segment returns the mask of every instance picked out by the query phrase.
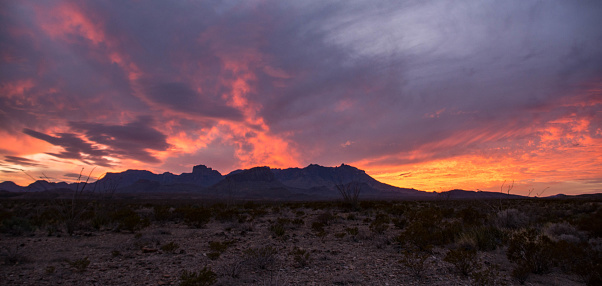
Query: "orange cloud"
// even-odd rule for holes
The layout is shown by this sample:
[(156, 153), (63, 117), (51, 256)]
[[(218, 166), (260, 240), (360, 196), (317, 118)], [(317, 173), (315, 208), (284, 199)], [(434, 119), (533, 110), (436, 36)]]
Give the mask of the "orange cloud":
[(71, 36), (80, 36), (91, 41), (93, 44), (97, 45), (100, 43), (105, 42), (105, 35), (103, 31), (98, 25), (91, 21), (89, 17), (84, 14), (76, 5), (65, 2), (57, 6), (52, 8), (48, 12), (45, 8), (37, 7), (38, 16), (42, 22), (41, 26), (50, 36), (60, 38), (68, 41), (72, 39)]
[[(378, 158), (360, 160), (354, 164), (365, 169), (377, 179), (395, 186), (415, 188), (430, 191), (444, 191), (457, 188), (461, 189), (498, 191), (502, 182), (516, 180), (514, 192), (525, 195), (533, 186), (554, 188), (551, 193), (565, 193), (577, 190), (585, 192), (600, 191), (598, 187), (588, 188), (584, 182), (599, 180), (601, 176), (602, 164), (602, 139), (600, 131), (587, 115), (572, 113), (565, 116), (549, 121), (540, 129), (530, 126), (512, 130), (501, 130), (493, 132), (469, 130), (454, 134), (450, 138), (437, 142), (426, 144), (409, 152)], [(472, 148), (467, 150), (459, 155), (437, 158), (441, 153), (468, 144), (477, 144)], [(576, 102), (571, 106), (587, 106)], [(395, 165), (395, 161), (404, 163)], [(528, 140), (520, 139), (527, 136)], [(568, 190), (561, 187), (573, 188)]]

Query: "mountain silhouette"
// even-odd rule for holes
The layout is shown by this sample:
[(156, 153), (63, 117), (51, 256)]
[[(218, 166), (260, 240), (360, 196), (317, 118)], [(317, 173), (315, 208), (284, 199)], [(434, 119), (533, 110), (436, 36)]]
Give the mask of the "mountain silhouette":
[[(457, 190), (437, 194), (413, 189), (401, 188), (382, 183), (368, 175), (365, 171), (345, 164), (335, 167), (327, 167), (311, 164), (304, 168), (273, 169), (269, 167), (256, 167), (244, 170), (237, 170), (225, 175), (204, 165), (194, 166), (191, 173), (184, 173), (177, 175), (168, 172), (156, 174), (146, 170), (129, 170), (118, 173), (108, 173), (97, 181), (85, 185), (85, 190), (101, 193), (132, 194), (139, 196), (157, 196), (166, 195), (170, 197), (185, 198), (189, 197), (219, 199), (254, 199), (277, 200), (325, 200), (341, 198), (336, 186), (352, 183), (361, 190), (360, 199), (431, 199), (450, 198), (457, 199), (480, 198), (497, 198), (504, 194), (489, 192), (476, 192)], [(41, 180), (33, 183), (26, 187), (22, 187), (10, 182), (0, 183), (0, 191), (34, 193), (61, 193), (71, 193), (84, 187), (84, 183), (53, 183)]]

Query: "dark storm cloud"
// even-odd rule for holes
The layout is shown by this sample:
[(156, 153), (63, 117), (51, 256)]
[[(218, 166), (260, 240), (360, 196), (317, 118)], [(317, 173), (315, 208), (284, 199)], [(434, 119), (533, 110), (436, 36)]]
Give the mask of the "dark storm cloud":
[(93, 142), (104, 145), (109, 147), (108, 152), (122, 158), (129, 158), (144, 162), (157, 163), (160, 161), (147, 150), (162, 151), (166, 150), (171, 146), (166, 142), (167, 136), (153, 128), (154, 120), (150, 117), (143, 116), (134, 121), (124, 125), (107, 125), (98, 123), (78, 122), (70, 122), (69, 125), (74, 131), (83, 133), (87, 139)]
[[(24, 129), (23, 133), (33, 137), (63, 148), (64, 151), (57, 153), (46, 153), (59, 158), (79, 160), (88, 164), (102, 166), (110, 166), (114, 164), (105, 157), (127, 158), (149, 163), (156, 163), (160, 162), (150, 151), (163, 151), (170, 147), (166, 140), (166, 136), (152, 127), (153, 121), (151, 117), (139, 117), (137, 120), (125, 125), (107, 125), (98, 123), (78, 122), (70, 122), (69, 126), (74, 133), (60, 133), (55, 136), (49, 135), (29, 129)], [(106, 147), (101, 149), (98, 144), (102, 145)], [(82, 135), (86, 140), (83, 140)]]
[(88, 164), (92, 164), (102, 166), (110, 166), (111, 164), (105, 159), (102, 157), (109, 155), (107, 151), (99, 149), (91, 144), (83, 140), (75, 134), (67, 133), (60, 133), (55, 136), (49, 135), (29, 129), (23, 129), (23, 133), (33, 137), (47, 142), (56, 146), (62, 147), (64, 151), (57, 153), (46, 153), (49, 155), (64, 159), (74, 159), (79, 160)]
[(17, 165), (26, 166), (40, 166), (42, 165), (33, 160), (25, 158), (14, 156), (5, 156), (5, 160), (3, 161)]
[(155, 102), (178, 112), (198, 115), (204, 117), (233, 120), (242, 120), (242, 115), (239, 110), (228, 106), (221, 102), (205, 97), (191, 89), (187, 84), (174, 82), (173, 83), (153, 84), (151, 82), (146, 90), (147, 95)]
[[(598, 134), (599, 106), (567, 106), (564, 100), (587, 89), (586, 83), (602, 79), (602, 4), (598, 1), (512, 1), (494, 2), (472, 1), (303, 1), (143, 2), (102, 1), (96, 2), (66, 2), (3, 4), (0, 20), (0, 83), (9, 90), (9, 83), (32, 80), (33, 86), (13, 95), (0, 97), (0, 130), (25, 130), (24, 133), (65, 149), (53, 156), (111, 164), (104, 157), (130, 158), (145, 162), (159, 162), (152, 152), (168, 150), (167, 137), (179, 132), (201, 137), (200, 129), (214, 127), (218, 121), (245, 122), (247, 114), (228, 104), (234, 81), (245, 74), (249, 89), (243, 96), (257, 107), (257, 116), (264, 120), (272, 134), (291, 142), (304, 162), (332, 165), (364, 159), (382, 157), (379, 162), (391, 164), (408, 162), (392, 155), (424, 148), (431, 154), (419, 160), (448, 157), (469, 152), (478, 146), (489, 146), (529, 136), (515, 131), (526, 127), (536, 130), (551, 120), (575, 113), (588, 114), (590, 134)], [(71, 5), (95, 25), (90, 33), (99, 39), (86, 38), (84, 25), (78, 23), (69, 31), (47, 29), (43, 12), (55, 13), (54, 6)], [(197, 158), (205, 158), (212, 150), (232, 154), (233, 142), (223, 142), (227, 147), (209, 145), (207, 150), (198, 150)], [(67, 130), (53, 136), (34, 131), (65, 124)], [(151, 113), (156, 122), (136, 116)], [(124, 126), (118, 122), (139, 118)], [(583, 96), (574, 100), (587, 101), (593, 97)], [(94, 144), (104, 144), (109, 149), (98, 149)], [(232, 165), (230, 156), (224, 165)]]
[[(275, 132), (291, 132), (291, 139), (318, 159), (331, 164), (342, 158), (350, 161), (410, 151), (432, 143), (466, 137), (466, 142), (431, 147), (433, 156), (447, 157), (464, 153), (482, 144), (519, 138), (511, 132), (526, 127), (537, 129), (552, 120), (571, 114), (574, 110), (558, 106), (558, 99), (583, 92), (582, 84), (599, 79), (602, 71), (602, 29), (601, 4), (594, 2), (523, 2), (485, 3), (474, 1), (448, 3), (432, 1), (400, 4), (393, 2), (376, 5), (366, 2), (332, 4), (329, 10), (308, 5), (293, 22), (277, 18), (267, 37), (274, 40), (263, 51), (278, 60), (278, 66), (292, 76), (276, 88), (268, 78), (260, 84), (256, 99), (264, 105), (263, 114)], [(486, 133), (482, 140), (471, 142), (470, 136), (461, 133), (471, 133), (474, 138)], [(554, 112), (535, 112), (537, 108), (554, 108)], [(389, 163), (408, 163), (391, 156)], [(340, 148), (341, 144), (348, 141), (356, 142), (347, 148)], [(442, 110), (438, 117), (428, 116)]]

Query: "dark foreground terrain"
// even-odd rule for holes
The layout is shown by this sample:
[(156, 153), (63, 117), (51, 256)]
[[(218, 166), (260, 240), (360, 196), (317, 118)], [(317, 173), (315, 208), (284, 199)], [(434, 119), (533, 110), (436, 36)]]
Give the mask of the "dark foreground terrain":
[(29, 200), (4, 198), (0, 202), (0, 284), (7, 285), (521, 285), (602, 285), (602, 202), (594, 199), (441, 200), (435, 201), (365, 201), (355, 205), (338, 202), (220, 202), (161, 200), (150, 201), (106, 200)]

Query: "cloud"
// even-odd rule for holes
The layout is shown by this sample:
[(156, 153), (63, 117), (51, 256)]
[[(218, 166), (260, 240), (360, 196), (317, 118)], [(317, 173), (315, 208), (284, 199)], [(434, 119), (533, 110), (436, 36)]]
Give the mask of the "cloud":
[[(255, 165), (302, 166), (312, 163), (335, 165), (345, 162), (388, 174), (410, 172), (418, 184), (425, 171), (449, 173), (452, 168), (440, 168), (429, 164), (454, 165), (458, 158), (489, 164), (507, 157), (544, 159), (560, 149), (569, 157), (578, 157), (583, 170), (599, 165), (581, 149), (598, 155), (601, 130), (602, 29), (601, 4), (595, 1), (505, 1), (501, 3), (462, 1), (451, 3), (439, 1), (342, 1), (338, 2), (310, 1), (284, 2), (271, 1), (175, 2), (152, 1), (143, 3), (21, 1), (1, 4), (0, 31), (0, 131), (8, 136), (0, 144), (10, 145), (21, 137), (37, 138), (54, 146), (38, 145), (35, 152), (10, 150), (6, 155), (19, 157), (47, 153), (57, 158), (116, 168), (155, 166), (157, 171), (185, 172), (198, 163), (238, 169)], [(555, 166), (551, 160), (544, 165)]]
[(59, 158), (79, 160), (87, 164), (108, 167), (115, 164), (110, 158), (132, 159), (143, 162), (156, 163), (161, 162), (150, 151), (166, 151), (170, 146), (166, 141), (166, 136), (152, 127), (153, 121), (151, 117), (141, 116), (137, 120), (124, 125), (109, 125), (97, 123), (79, 122), (69, 122), (70, 130), (77, 133), (60, 133), (55, 136), (49, 135), (29, 129), (24, 129), (23, 133), (33, 137), (63, 148), (63, 151), (56, 153), (46, 153)]
[(47, 142), (53, 145), (64, 148), (62, 152), (56, 153), (45, 153), (63, 159), (72, 159), (79, 160), (87, 164), (90, 164), (109, 167), (111, 164), (103, 157), (110, 155), (107, 151), (100, 149), (92, 144), (85, 141), (75, 134), (69, 133), (60, 133), (55, 136), (49, 135), (29, 129), (24, 129), (23, 133), (33, 137)]
[(198, 93), (185, 83), (172, 82), (172, 83), (153, 84), (151, 83), (146, 84), (147, 88), (146, 93), (151, 100), (157, 104), (165, 107), (177, 113), (185, 113), (207, 118), (220, 119), (224, 119), (238, 121), (242, 119), (242, 115), (239, 110), (228, 106), (223, 102), (219, 101), (219, 96), (215, 95), (218, 99), (214, 99), (209, 96)]
[(23, 158), (15, 156), (7, 156), (9, 155), (5, 156), (4, 155), (5, 159), (4, 161), (12, 164), (23, 166), (29, 166), (33, 167), (37, 166), (41, 166), (42, 165), (33, 160), (25, 158)]

